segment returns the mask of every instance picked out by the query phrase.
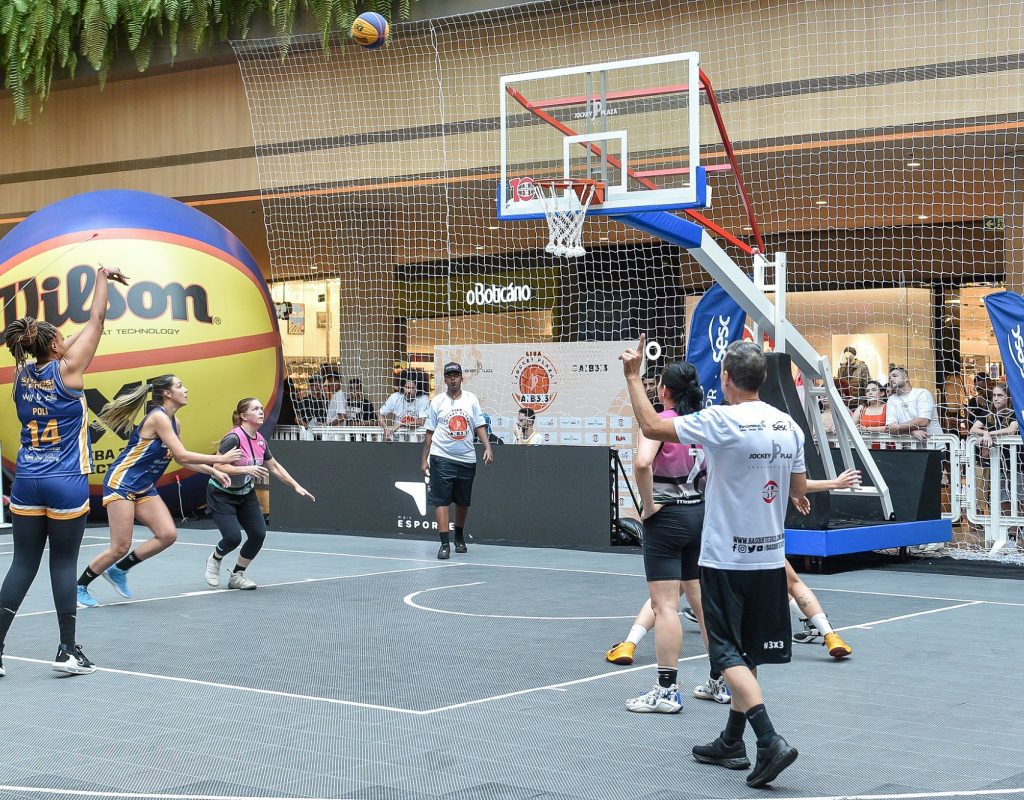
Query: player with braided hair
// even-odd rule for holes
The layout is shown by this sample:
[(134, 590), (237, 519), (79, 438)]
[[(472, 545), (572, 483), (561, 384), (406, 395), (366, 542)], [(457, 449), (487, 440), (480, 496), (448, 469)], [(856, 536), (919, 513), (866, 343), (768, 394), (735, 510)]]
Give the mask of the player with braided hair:
[[(230, 485), (230, 477), (215, 467), (237, 460), (243, 453), (237, 448), (219, 455), (207, 455), (186, 450), (180, 439), (181, 426), (175, 414), (188, 403), (188, 391), (178, 376), (169, 374), (160, 376), (105, 405), (98, 418), (107, 427), (117, 433), (129, 434), (127, 445), (111, 465), (105, 477), (103, 502), (107, 512), (112, 545), (89, 564), (78, 579), (77, 600), (79, 607), (93, 607), (99, 605), (89, 592), (90, 583), (102, 574), (122, 597), (129, 598), (133, 596), (127, 584), (127, 571), (140, 562), (156, 555), (171, 546), (177, 540), (177, 530), (170, 513), (155, 487), (172, 459), (183, 465), (212, 476), (224, 486)], [(149, 527), (154, 536), (130, 552), (135, 520)], [(136, 427), (135, 418), (151, 396), (153, 405)]]
[[(67, 338), (51, 323), (25, 316), (9, 324), (4, 333), (5, 343), (15, 360), (14, 397), (22, 430), (10, 505), (13, 522), (14, 557), (0, 590), (0, 659), (5, 638), (38, 570), (45, 547), (49, 546), (50, 577), (61, 641), (52, 668), (62, 673), (87, 674), (96, 670), (76, 641), (76, 599), (75, 574), (89, 506), (88, 475), (92, 470), (83, 375), (91, 363), (102, 335), (107, 308), (109, 280), (128, 283), (119, 270), (100, 267), (94, 275), (93, 295), (89, 318), (79, 332)], [(5, 673), (0, 660), (0, 676)]]

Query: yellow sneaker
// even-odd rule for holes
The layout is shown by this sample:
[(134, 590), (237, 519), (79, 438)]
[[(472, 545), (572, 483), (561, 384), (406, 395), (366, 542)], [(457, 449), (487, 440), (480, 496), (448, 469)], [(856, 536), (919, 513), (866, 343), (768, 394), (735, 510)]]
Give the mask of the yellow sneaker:
[(824, 640), (824, 644), (828, 651), (830, 656), (838, 660), (845, 658), (852, 654), (852, 648), (840, 637), (838, 633), (833, 632), (825, 635)]
[(636, 645), (631, 642), (622, 642), (617, 644), (606, 653), (606, 660), (612, 663), (620, 665), (629, 665), (633, 663), (633, 657)]

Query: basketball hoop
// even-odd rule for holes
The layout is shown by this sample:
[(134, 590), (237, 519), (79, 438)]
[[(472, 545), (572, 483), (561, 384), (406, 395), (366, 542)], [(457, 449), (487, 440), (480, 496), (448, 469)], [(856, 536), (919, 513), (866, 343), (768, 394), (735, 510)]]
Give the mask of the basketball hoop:
[(587, 252), (582, 245), (582, 232), (587, 210), (592, 203), (602, 204), (604, 200), (604, 184), (592, 179), (577, 179), (555, 178), (551, 179), (535, 179), (532, 184), (535, 198), (542, 204), (549, 227), (549, 242), (545, 248), (546, 252), (563, 257), (581, 257)]

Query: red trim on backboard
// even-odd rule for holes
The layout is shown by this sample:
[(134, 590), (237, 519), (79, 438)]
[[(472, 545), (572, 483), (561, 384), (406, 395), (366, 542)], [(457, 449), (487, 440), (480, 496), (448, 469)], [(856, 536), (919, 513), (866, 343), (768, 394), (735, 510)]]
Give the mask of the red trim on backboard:
[[(647, 89), (628, 90), (608, 93), (605, 99), (609, 101), (659, 96), (682, 93), (688, 90), (688, 85), (655, 87)], [(535, 108), (552, 108), (583, 104), (592, 99), (602, 99), (594, 95), (589, 97), (585, 95), (579, 95), (570, 97), (560, 98), (550, 100), (532, 101), (531, 105)]]
[[(692, 170), (688, 167), (682, 167), (680, 168), (673, 168), (639, 171), (634, 172), (637, 177), (652, 177), (687, 174)], [(713, 165), (704, 165), (705, 172), (715, 172), (732, 171), (733, 168), (731, 164), (717, 164)]]

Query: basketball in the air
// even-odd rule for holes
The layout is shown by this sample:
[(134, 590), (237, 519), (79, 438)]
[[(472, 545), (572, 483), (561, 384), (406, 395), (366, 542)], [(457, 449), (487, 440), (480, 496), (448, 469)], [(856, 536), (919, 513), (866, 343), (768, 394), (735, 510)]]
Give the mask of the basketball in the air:
[(377, 49), (386, 42), (389, 34), (389, 24), (383, 16), (374, 12), (366, 12), (358, 16), (352, 24), (351, 33), (352, 39), (358, 44), (366, 49)]

